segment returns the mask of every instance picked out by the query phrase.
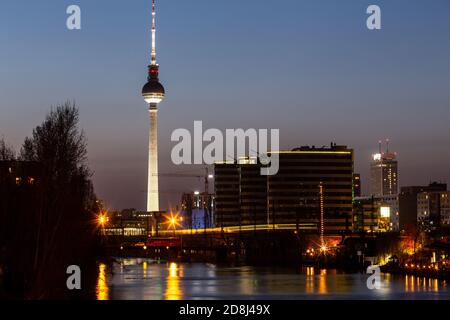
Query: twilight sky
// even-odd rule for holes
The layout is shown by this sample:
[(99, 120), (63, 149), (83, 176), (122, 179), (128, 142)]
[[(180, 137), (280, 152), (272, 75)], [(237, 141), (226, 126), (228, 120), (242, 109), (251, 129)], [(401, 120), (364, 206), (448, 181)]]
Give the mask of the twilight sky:
[[(171, 132), (177, 128), (193, 129), (193, 120), (202, 120), (205, 128), (279, 128), (282, 148), (304, 145), (328, 145), (332, 141), (355, 148), (355, 170), (363, 175), (363, 188), (367, 190), (370, 155), (377, 150), (378, 139), (391, 138), (391, 149), (399, 154), (400, 185), (425, 184), (432, 180), (450, 182), (450, 0), (348, 0), (344, 1), (330, 0), (159, 0), (157, 4), (157, 49), (160, 77), (167, 94), (159, 112), (160, 172), (202, 172), (198, 168), (170, 166)], [(81, 113), (81, 125), (88, 137), (90, 166), (93, 170), (96, 192), (113, 209), (145, 207), (148, 135), (148, 111), (140, 93), (146, 77), (150, 43), (150, 0), (69, 0), (49, 1), (2, 0), (0, 6), (0, 134), (18, 150), (23, 140), (44, 118), (51, 106), (69, 99), (76, 101)], [(203, 188), (199, 179), (176, 179), (162, 177), (160, 182), (162, 209), (178, 201), (180, 192)], [(66, 27), (66, 7), (72, 4), (80, 5), (82, 12), (82, 31), (69, 31)], [(380, 5), (382, 12), (382, 31), (369, 31), (366, 27), (366, 8), (371, 4)]]

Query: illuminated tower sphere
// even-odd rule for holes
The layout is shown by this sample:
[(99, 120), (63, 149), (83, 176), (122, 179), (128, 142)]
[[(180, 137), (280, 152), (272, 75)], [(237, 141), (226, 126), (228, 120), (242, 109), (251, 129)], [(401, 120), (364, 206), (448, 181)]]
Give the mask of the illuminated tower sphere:
[(149, 141), (148, 174), (147, 203), (147, 211), (151, 212), (155, 211), (159, 211), (159, 198), (158, 175), (158, 154), (157, 131), (157, 117), (158, 105), (163, 99), (165, 95), (165, 90), (158, 78), (159, 72), (159, 67), (156, 62), (156, 32), (155, 17), (156, 13), (155, 8), (155, 0), (152, 0), (152, 40), (151, 63), (148, 68), (148, 82), (143, 86), (142, 93), (144, 99), (149, 105), (150, 122)]

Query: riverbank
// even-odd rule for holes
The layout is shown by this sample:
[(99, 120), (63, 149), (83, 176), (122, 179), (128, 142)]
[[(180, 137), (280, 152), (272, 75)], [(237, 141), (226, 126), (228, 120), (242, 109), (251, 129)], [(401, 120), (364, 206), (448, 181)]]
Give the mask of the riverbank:
[(435, 279), (446, 280), (450, 280), (450, 269), (436, 268), (430, 265), (429, 266), (421, 265), (420, 266), (416, 265), (411, 265), (405, 264), (407, 265), (401, 267), (399, 266), (395, 267), (387, 265), (381, 267), (381, 272), (389, 273), (395, 275), (415, 276)]

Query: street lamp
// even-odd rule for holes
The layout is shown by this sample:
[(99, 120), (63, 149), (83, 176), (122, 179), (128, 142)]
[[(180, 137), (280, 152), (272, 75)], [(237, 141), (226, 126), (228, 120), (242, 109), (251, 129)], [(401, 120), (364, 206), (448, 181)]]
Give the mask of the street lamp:
[(179, 213), (173, 214), (171, 211), (170, 215), (166, 216), (167, 220), (166, 222), (168, 225), (168, 229), (173, 229), (175, 234), (175, 231), (178, 226), (181, 226), (180, 222), (183, 220), (182, 217), (179, 216)]
[(100, 228), (101, 229), (103, 234), (105, 234), (105, 230), (104, 229), (106, 225), (109, 221), (109, 219), (107, 215), (107, 212), (101, 212), (97, 217), (97, 223)]
[(107, 215), (107, 212), (101, 212), (97, 217), (97, 222), (99, 226), (103, 228), (109, 221), (109, 219)]
[(106, 218), (104, 216), (100, 216), (99, 219), (99, 223), (102, 227), (104, 226), (106, 222)]

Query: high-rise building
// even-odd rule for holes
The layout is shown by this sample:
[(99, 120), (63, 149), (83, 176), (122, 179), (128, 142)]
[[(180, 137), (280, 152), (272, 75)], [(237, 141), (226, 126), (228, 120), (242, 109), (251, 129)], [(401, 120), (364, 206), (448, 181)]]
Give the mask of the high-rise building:
[(356, 197), (360, 197), (361, 195), (361, 178), (360, 174), (356, 173), (354, 173), (353, 176), (353, 196)]
[(370, 195), (376, 196), (395, 195), (398, 193), (398, 164), (395, 153), (389, 152), (388, 147), (385, 153), (381, 151), (381, 143), (379, 153), (377, 153), (372, 156), (372, 160), (370, 168), (370, 176), (371, 180), (370, 187)]
[(447, 190), (447, 185), (443, 183), (432, 182), (427, 186), (410, 186), (402, 187), (399, 194), (399, 218), (400, 230), (406, 230), (407, 228), (415, 226), (417, 222), (417, 211), (418, 213), (417, 198), (418, 194), (424, 192), (439, 192)]
[(303, 147), (294, 149), (290, 151), (273, 151), (268, 154), (279, 154), (279, 170), (277, 174), (272, 176), (260, 176), (260, 166), (254, 158), (244, 161), (219, 163), (215, 165), (216, 222), (217, 226), (230, 226), (260, 224), (287, 224), (296, 225), (301, 229), (319, 232), (322, 227), (326, 234), (351, 230), (352, 201), (353, 151), (345, 146), (332, 145), (328, 148)]
[(248, 225), (254, 224), (259, 225), (268, 223), (267, 204), (267, 177), (260, 174), (261, 165), (257, 163), (257, 159), (251, 159), (243, 157), (236, 162), (215, 163), (215, 185), (216, 207), (216, 226), (225, 226)]
[(158, 175), (158, 152), (157, 129), (157, 118), (158, 104), (162, 101), (165, 96), (165, 90), (159, 81), (159, 66), (156, 62), (156, 21), (155, 0), (152, 0), (152, 27), (151, 31), (152, 35), (151, 62), (148, 68), (148, 82), (143, 86), (142, 93), (144, 99), (149, 105), (150, 128), (149, 133), (149, 145), (148, 168), (147, 206), (147, 212), (154, 212), (159, 211), (159, 198)]

